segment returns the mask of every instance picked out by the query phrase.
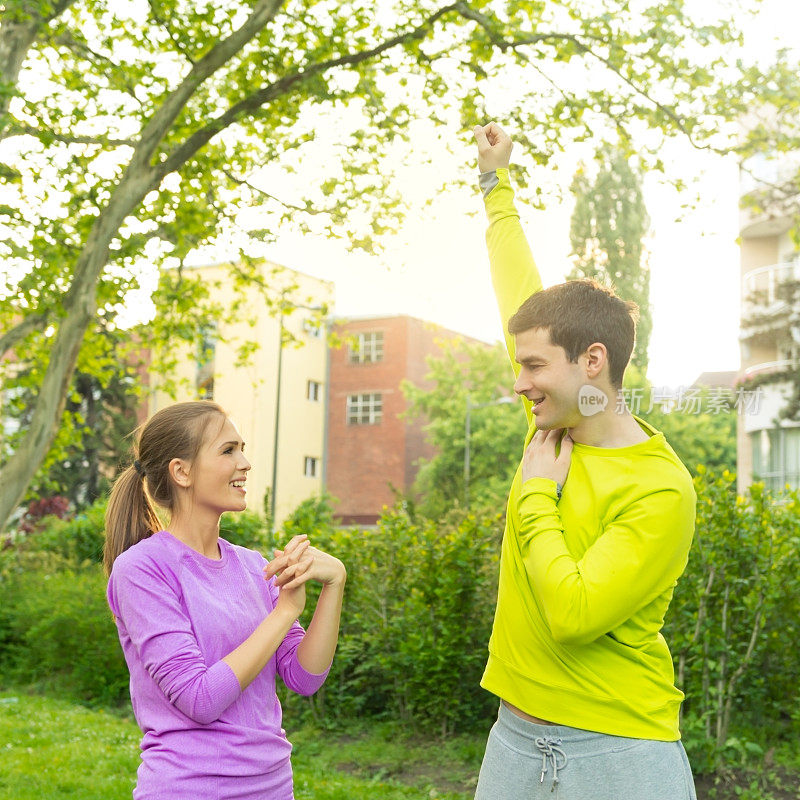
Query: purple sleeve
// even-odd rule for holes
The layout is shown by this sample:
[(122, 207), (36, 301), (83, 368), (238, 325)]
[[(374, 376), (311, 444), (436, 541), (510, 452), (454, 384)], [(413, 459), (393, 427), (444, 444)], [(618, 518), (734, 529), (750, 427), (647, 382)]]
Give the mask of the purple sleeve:
[(133, 647), (145, 668), (172, 705), (185, 715), (200, 724), (208, 724), (216, 720), (242, 694), (238, 680), (228, 664), (221, 660), (210, 666), (205, 663), (189, 620), (181, 605), (176, 587), (154, 564), (126, 563), (112, 572), (108, 590), (109, 605), (130, 639)]
[[(304, 669), (297, 658), (297, 648), (305, 635), (305, 631), (299, 622), (295, 621), (277, 650), (276, 655), (277, 672), (290, 690), (302, 695), (312, 695), (323, 685), (330, 670), (331, 664), (321, 674), (313, 674)], [(273, 609), (277, 603), (278, 591), (274, 584), (274, 580), (270, 580), (268, 586), (271, 597)]]

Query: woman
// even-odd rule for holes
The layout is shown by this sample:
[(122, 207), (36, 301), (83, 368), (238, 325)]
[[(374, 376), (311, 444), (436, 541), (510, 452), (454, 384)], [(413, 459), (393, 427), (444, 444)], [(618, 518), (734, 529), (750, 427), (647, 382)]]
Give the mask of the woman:
[[(291, 690), (310, 696), (324, 683), (335, 651), (346, 572), (341, 561), (312, 547), (305, 536), (295, 536), (268, 565), (260, 553), (230, 544), (218, 535), (221, 513), (245, 510), (248, 464), (240, 434), (220, 406), (209, 402), (177, 403), (156, 413), (140, 430), (134, 463), (119, 476), (112, 491), (106, 518), (105, 566), (109, 577), (108, 598), (131, 677), (130, 688), (134, 714), (143, 733), (142, 752), (134, 800), (234, 800), (293, 800), (290, 745), (281, 726), (281, 710), (275, 687), (276, 673)], [(305, 605), (305, 583), (312, 579), (324, 585), (307, 632), (296, 622)], [(169, 512), (169, 527), (161, 529), (154, 503)]]

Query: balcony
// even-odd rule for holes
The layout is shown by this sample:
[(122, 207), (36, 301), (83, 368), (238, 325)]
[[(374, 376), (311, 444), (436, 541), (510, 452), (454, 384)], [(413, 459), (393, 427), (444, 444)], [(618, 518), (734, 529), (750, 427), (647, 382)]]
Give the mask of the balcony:
[(742, 380), (748, 380), (757, 376), (776, 373), (788, 369), (796, 363), (788, 358), (783, 360), (766, 362), (754, 365), (745, 369), (742, 376)]
[[(775, 428), (780, 418), (781, 411), (785, 409), (790, 400), (792, 393), (792, 385), (788, 380), (779, 383), (757, 386), (741, 398), (745, 401), (739, 411), (740, 421), (746, 434), (751, 434), (757, 431)], [(764, 364), (752, 367), (744, 373), (745, 378), (764, 373), (759, 371), (762, 367), (764, 371), (778, 371), (772, 364)], [(780, 420), (780, 426), (786, 428), (795, 428), (800, 427), (800, 421)], [(784, 367), (796, 362), (785, 362)]]
[(796, 154), (782, 154), (780, 160), (759, 156), (749, 159), (740, 174), (740, 204), (739, 227), (741, 237), (749, 238), (773, 237), (782, 235), (790, 230), (792, 223), (791, 214), (786, 207), (786, 198), (782, 201), (776, 198), (770, 205), (770, 212), (757, 212), (748, 204), (748, 195), (757, 198), (763, 194), (777, 191), (778, 198), (782, 193), (777, 188), (791, 185), (797, 178), (797, 174), (800, 167), (800, 155)]
[(794, 261), (774, 264), (757, 268), (745, 273), (742, 280), (741, 325), (740, 340), (759, 342), (763, 345), (777, 346), (777, 334), (779, 329), (784, 329), (787, 323), (800, 331), (800, 310), (789, 303), (786, 293), (781, 291), (781, 287), (791, 282), (800, 282), (800, 262)]

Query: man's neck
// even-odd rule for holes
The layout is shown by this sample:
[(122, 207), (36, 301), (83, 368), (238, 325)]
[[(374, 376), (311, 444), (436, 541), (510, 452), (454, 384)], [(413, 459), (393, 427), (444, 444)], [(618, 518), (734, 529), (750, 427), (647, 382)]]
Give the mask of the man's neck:
[(573, 441), (595, 447), (612, 449), (626, 447), (646, 441), (650, 437), (626, 408), (620, 413), (610, 404), (605, 410), (593, 416), (583, 418), (579, 424), (571, 428), (569, 432)]

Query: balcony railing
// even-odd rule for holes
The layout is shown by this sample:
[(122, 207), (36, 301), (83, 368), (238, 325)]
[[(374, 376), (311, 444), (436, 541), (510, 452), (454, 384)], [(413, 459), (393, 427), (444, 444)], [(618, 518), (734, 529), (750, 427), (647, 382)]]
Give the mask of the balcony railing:
[(742, 293), (743, 306), (745, 310), (752, 311), (756, 309), (762, 309), (782, 304), (778, 291), (780, 286), (790, 281), (800, 281), (800, 262), (796, 261), (778, 263), (757, 268), (749, 271), (743, 276)]
[(747, 380), (757, 376), (779, 372), (797, 365), (797, 362), (789, 359), (765, 362), (751, 366), (745, 369), (743, 375), (743, 379)]

